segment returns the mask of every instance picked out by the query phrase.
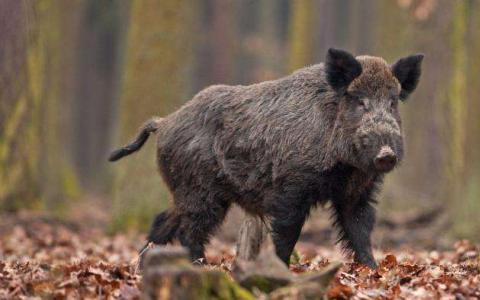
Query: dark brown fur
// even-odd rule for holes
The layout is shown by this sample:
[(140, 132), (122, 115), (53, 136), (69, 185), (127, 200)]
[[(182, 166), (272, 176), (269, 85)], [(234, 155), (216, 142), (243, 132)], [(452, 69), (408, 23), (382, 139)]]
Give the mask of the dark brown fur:
[[(153, 223), (148, 240), (158, 244), (164, 244), (177, 237), (184, 246), (189, 248), (194, 259), (202, 257), (208, 238), (222, 222), (231, 204), (236, 203), (250, 213), (270, 219), (277, 255), (287, 263), (310, 209), (320, 203), (331, 202), (336, 225), (340, 232), (340, 239), (347, 250), (353, 252), (355, 260), (373, 267), (376, 265), (371, 251), (370, 236), (375, 220), (373, 205), (375, 190), (380, 186), (383, 176), (404, 155), (398, 101), (413, 91), (420, 75), (420, 65), (423, 55), (412, 56), (390, 67), (382, 58), (364, 56), (355, 58), (345, 51), (329, 49), (326, 63), (303, 68), (284, 78), (246, 86), (233, 86), (219, 85), (208, 87), (177, 111), (152, 125), (146, 125), (141, 132), (158, 132), (158, 164), (162, 175), (174, 197), (174, 207), (160, 214)], [(380, 150), (385, 148), (390, 156), (388, 161), (378, 159)], [(123, 156), (139, 149), (134, 147), (132, 151), (121, 152)]]

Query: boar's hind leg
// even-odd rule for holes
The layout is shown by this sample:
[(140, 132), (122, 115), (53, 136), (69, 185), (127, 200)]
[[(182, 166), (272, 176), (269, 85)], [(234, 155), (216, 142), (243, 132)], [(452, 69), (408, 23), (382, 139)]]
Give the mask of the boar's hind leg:
[(169, 243), (175, 236), (175, 234), (180, 223), (180, 219), (178, 214), (176, 213), (174, 209), (169, 209), (157, 215), (153, 222), (151, 226), (150, 232), (148, 236), (148, 242), (152, 242), (158, 245), (163, 245)]
[(172, 240), (176, 235), (177, 229), (180, 223), (180, 219), (174, 208), (172, 209), (168, 209), (161, 213), (157, 215), (153, 222), (149, 233), (147, 238), (147, 242), (144, 246), (140, 251), (140, 265), (142, 265), (144, 256), (151, 242), (157, 245), (164, 245), (172, 241)]
[(273, 234), (273, 239), (275, 246), (277, 255), (285, 264), (289, 265), (290, 257), (299, 238), (304, 223), (309, 211), (309, 207), (297, 207), (296, 205), (292, 205), (295, 201), (290, 202), (291, 205), (287, 205), (284, 201), (282, 206), (274, 208), (271, 213), (272, 217), (271, 227)]
[(180, 225), (177, 232), (177, 236), (182, 246), (186, 247), (190, 250), (190, 254), (193, 261), (204, 258), (204, 250), (205, 244), (207, 244), (211, 235), (215, 230), (223, 221), (230, 205), (227, 203), (202, 203), (197, 201), (199, 204), (192, 207), (187, 211), (182, 212)]
[(352, 199), (334, 199), (333, 201), (334, 215), (336, 219), (335, 224), (340, 230), (340, 236), (339, 241), (343, 243), (345, 250), (353, 252), (355, 261), (373, 268), (377, 266), (372, 253), (370, 237), (375, 223), (375, 208), (370, 204), (371, 200), (367, 199), (361, 199), (358, 201), (352, 201)]

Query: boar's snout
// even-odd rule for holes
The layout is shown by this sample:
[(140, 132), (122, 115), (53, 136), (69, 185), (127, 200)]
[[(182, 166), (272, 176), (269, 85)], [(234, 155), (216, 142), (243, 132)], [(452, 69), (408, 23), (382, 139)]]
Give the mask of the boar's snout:
[(392, 170), (395, 166), (397, 162), (397, 157), (392, 149), (388, 146), (383, 146), (377, 155), (374, 160), (374, 164), (377, 171), (384, 172), (388, 172)]

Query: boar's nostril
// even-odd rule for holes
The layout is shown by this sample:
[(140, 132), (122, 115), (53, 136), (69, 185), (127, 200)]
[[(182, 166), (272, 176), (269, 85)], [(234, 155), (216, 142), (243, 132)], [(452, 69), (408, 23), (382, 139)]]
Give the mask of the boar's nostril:
[(393, 169), (397, 162), (397, 158), (395, 154), (391, 148), (387, 146), (383, 146), (374, 161), (375, 167), (378, 171), (385, 172), (387, 172)]

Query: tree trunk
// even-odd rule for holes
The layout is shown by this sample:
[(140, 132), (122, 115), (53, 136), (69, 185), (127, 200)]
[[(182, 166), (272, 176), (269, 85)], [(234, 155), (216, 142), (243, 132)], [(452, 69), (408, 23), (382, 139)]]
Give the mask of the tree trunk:
[(291, 2), (290, 26), (289, 31), (289, 58), (288, 69), (292, 71), (313, 63), (314, 57), (314, 37), (313, 33), (315, 12), (314, 8), (315, 6), (313, 0), (299, 0)]
[(150, 250), (146, 257), (143, 278), (143, 283), (144, 299), (206, 299), (247, 300), (254, 299), (253, 295), (233, 282), (224, 272), (217, 270), (210, 271), (202, 267), (192, 266), (186, 249), (175, 247), (157, 247)]
[[(131, 3), (129, 24), (127, 33), (125, 61), (118, 115), (119, 131), (116, 145), (122, 145), (135, 135), (138, 128), (143, 122), (153, 116), (163, 116), (175, 110), (184, 99), (188, 76), (185, 72), (191, 55), (192, 14), (195, 8), (195, 0), (172, 0), (158, 1), (136, 0)], [(156, 213), (167, 206), (169, 193), (157, 172), (155, 153), (155, 135), (139, 152), (115, 164), (114, 193), (113, 213), (114, 217), (113, 229), (135, 228), (146, 229)]]
[(289, 269), (277, 256), (275, 252), (275, 248), (267, 226), (261, 219), (253, 216), (247, 216), (241, 227), (237, 244), (237, 255), (232, 268), (232, 275), (238, 281), (240, 285), (250, 290), (259, 290), (265, 293), (271, 293), (268, 299), (295, 299), (294, 295), (299, 299), (321, 299), (329, 284), (342, 264), (337, 262), (332, 263), (322, 271), (311, 273), (297, 277), (293, 276)]
[(83, 187), (88, 190), (92, 189), (105, 191), (105, 162), (110, 146), (115, 109), (118, 103), (120, 72), (120, 61), (124, 46), (125, 28), (128, 22), (128, 4), (117, 1), (84, 0), (81, 9), (80, 25), (76, 31), (76, 48), (81, 48), (81, 51), (76, 51), (72, 59), (76, 62), (74, 71), (75, 81), (72, 87), (73, 92), (72, 107), (70, 114), (72, 125), (69, 151), (71, 152), (73, 161)]
[(248, 260), (255, 260), (259, 254), (261, 247), (265, 241), (267, 237), (268, 233), (268, 229), (264, 221), (257, 217), (247, 215), (240, 229), (236, 249), (236, 253), (237, 259)]
[(466, 103), (467, 99), (467, 77), (467, 57), (465, 41), (467, 29), (467, 2), (463, 1), (457, 1), (453, 6), (452, 33), (451, 37), (452, 59), (452, 75), (450, 87), (448, 95), (448, 103), (450, 127), (450, 153), (448, 168), (448, 172), (453, 193), (449, 196), (459, 197), (465, 177), (465, 165), (466, 133), (467, 107)]
[(69, 3), (60, 4), (49, 0), (38, 1), (0, 1), (0, 8), (0, 35), (3, 41), (0, 50), (0, 73), (2, 90), (0, 96), (0, 202), (2, 207), (9, 210), (14, 210), (27, 207), (46, 208), (51, 212), (61, 211), (66, 198), (73, 196), (76, 192), (76, 180), (65, 154), (61, 150), (64, 124), (61, 116), (66, 112), (61, 99), (68, 79), (63, 72), (64, 59), (71, 41), (65, 21), (72, 22), (75, 10), (66, 10), (70, 13), (61, 12)]

